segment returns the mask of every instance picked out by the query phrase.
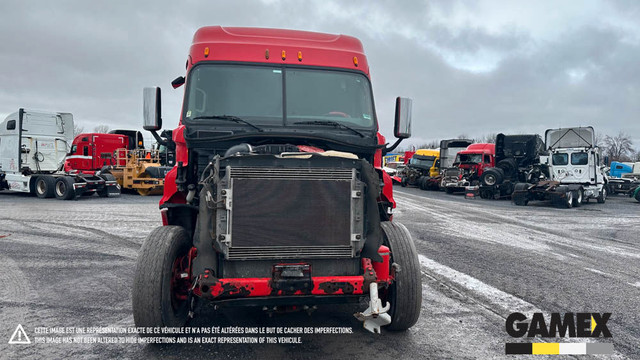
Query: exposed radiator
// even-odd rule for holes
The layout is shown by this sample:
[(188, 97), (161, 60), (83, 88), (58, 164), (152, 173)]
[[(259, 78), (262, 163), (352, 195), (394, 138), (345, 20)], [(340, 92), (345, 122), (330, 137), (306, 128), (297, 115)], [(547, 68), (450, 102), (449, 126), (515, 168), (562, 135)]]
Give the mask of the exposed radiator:
[(227, 167), (225, 177), (221, 183), (219, 196), (225, 201), (225, 211), (217, 211), (217, 233), (223, 235), (227, 250), (224, 256), (230, 260), (253, 259), (286, 259), (353, 258), (362, 247), (364, 182), (358, 181), (356, 169), (332, 168), (287, 168), (265, 167)]

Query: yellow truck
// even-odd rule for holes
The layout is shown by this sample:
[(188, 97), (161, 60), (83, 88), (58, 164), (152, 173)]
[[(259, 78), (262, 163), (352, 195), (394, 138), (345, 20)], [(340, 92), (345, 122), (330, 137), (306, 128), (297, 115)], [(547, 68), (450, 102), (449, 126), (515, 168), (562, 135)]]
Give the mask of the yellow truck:
[(430, 189), (439, 190), (440, 174), (440, 149), (418, 149), (408, 160), (407, 165), (404, 169), (401, 179), (401, 185), (404, 186), (410, 185), (419, 187), (424, 190)]

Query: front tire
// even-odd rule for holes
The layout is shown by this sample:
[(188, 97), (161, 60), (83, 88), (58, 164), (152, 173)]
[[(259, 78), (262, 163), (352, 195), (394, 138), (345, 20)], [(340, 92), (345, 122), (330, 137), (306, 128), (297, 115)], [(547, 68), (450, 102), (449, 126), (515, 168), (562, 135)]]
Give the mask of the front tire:
[(565, 194), (564, 202), (564, 206), (567, 208), (572, 208), (574, 201), (573, 195), (573, 191), (567, 191)]
[(406, 330), (414, 325), (418, 320), (420, 313), (422, 301), (422, 290), (420, 266), (416, 249), (410, 234), (404, 225), (394, 222), (387, 221), (381, 223), (385, 239), (385, 245), (389, 246), (391, 253), (391, 263), (397, 263), (400, 269), (395, 274), (395, 279), (387, 291), (386, 301), (390, 302), (391, 306), (389, 311), (392, 321), (386, 328), (393, 331), (401, 331)]
[[(186, 325), (189, 309), (188, 298), (184, 292), (184, 284), (176, 282), (176, 270), (180, 271), (185, 270), (180, 268), (188, 254), (192, 244), (185, 229), (179, 226), (161, 226), (153, 230), (144, 241), (137, 259), (132, 299), (134, 322), (136, 327), (182, 327)], [(187, 278), (177, 281), (190, 282), (191, 273)], [(150, 336), (145, 333), (140, 336)]]
[(596, 198), (598, 203), (605, 203), (607, 195), (608, 195), (607, 193), (606, 186), (603, 186), (603, 187), (599, 194), (597, 198)]
[(577, 207), (581, 206), (584, 200), (584, 191), (582, 188), (578, 188), (580, 189), (575, 190), (573, 194), (573, 207)]

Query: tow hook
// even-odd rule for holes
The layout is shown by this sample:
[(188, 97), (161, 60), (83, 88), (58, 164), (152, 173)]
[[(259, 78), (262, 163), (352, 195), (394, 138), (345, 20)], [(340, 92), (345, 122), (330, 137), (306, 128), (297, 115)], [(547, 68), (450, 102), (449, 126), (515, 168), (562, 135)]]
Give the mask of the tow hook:
[(378, 296), (378, 284), (374, 282), (370, 284), (370, 300), (369, 307), (364, 312), (353, 314), (358, 320), (363, 321), (363, 327), (370, 332), (380, 334), (380, 327), (391, 323), (391, 317), (387, 312), (390, 308), (390, 304), (387, 302), (383, 308), (381, 301)]

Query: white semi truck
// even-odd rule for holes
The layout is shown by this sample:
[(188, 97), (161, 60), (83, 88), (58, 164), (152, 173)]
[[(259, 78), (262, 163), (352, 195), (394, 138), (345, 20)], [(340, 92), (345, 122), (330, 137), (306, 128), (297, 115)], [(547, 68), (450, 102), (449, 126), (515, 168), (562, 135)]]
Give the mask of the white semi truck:
[(598, 147), (594, 145), (595, 141), (595, 135), (593, 127), (574, 127), (570, 128), (548, 129), (545, 134), (545, 145), (550, 155), (540, 157), (540, 163), (548, 165), (550, 179), (540, 181), (534, 184), (526, 183), (517, 183), (511, 196), (516, 205), (526, 205), (531, 200), (553, 200), (558, 206), (569, 207), (579, 206), (590, 199), (596, 199), (598, 203), (605, 203), (607, 195), (607, 178), (602, 168), (602, 163)]
[(7, 190), (34, 194), (41, 198), (49, 198), (54, 197), (66, 200), (74, 199), (80, 195), (91, 195), (97, 192), (101, 197), (120, 195), (120, 188), (111, 174), (88, 175), (63, 171), (63, 164), (73, 140), (74, 123), (72, 113), (48, 112), (26, 110), (22, 108), (8, 116), (0, 125), (0, 190)]

